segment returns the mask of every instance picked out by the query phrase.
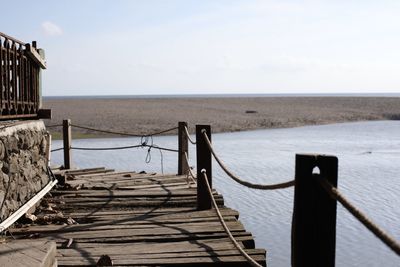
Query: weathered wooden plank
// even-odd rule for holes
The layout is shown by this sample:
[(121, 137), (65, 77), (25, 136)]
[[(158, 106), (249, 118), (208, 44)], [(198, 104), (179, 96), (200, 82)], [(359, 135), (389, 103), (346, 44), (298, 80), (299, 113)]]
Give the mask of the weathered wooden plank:
[(16, 241), (9, 243), (5, 243), (1, 244), (0, 249), (0, 266), (14, 266), (18, 267), (21, 266), (44, 267), (48, 267), (52, 266), (55, 261), (56, 253), (56, 245), (54, 242), (44, 241), (27, 241)]
[[(174, 258), (150, 259), (146, 259), (124, 258), (120, 258), (113, 260), (114, 265), (130, 265), (128, 266), (137, 265), (160, 265), (160, 266), (184, 264), (194, 266), (192, 265), (210, 266), (204, 264), (212, 264), (211, 266), (225, 263), (225, 264), (229, 264), (232, 266), (248, 266), (248, 261), (242, 257), (244, 256), (216, 256), (210, 255), (206, 257), (196, 257)], [(96, 261), (93, 259), (83, 259), (78, 257), (76, 258), (68, 257), (65, 262), (62, 257), (59, 261), (59, 266), (82, 266), (93, 265)], [(255, 260), (261, 262), (265, 261), (264, 255), (258, 255), (252, 255)]]
[[(73, 242), (69, 248), (83, 249), (90, 248), (95, 248), (108, 247), (112, 249), (117, 249), (123, 247), (132, 247), (132, 249), (145, 249), (149, 250), (149, 246), (156, 249), (170, 249), (174, 251), (175, 247), (178, 252), (180, 248), (187, 248), (197, 246), (204, 248), (218, 246), (221, 244), (234, 247), (232, 243), (228, 237), (224, 237), (220, 238), (205, 238), (193, 241), (194, 240), (188, 240), (169, 242), (155, 243), (157, 242), (147, 243), (136, 242), (128, 243), (114, 243), (84, 242), (86, 243), (78, 242)], [(239, 244), (244, 243), (248, 241), (253, 240), (251, 235), (237, 235), (236, 238)], [(59, 246), (58, 249), (65, 249), (65, 246)], [(243, 248), (252, 248), (246, 246), (242, 245)]]
[(104, 168), (102, 169), (98, 168), (100, 169), (96, 169), (88, 170), (90, 169), (84, 170), (79, 170), (67, 171), (66, 170), (65, 175), (72, 175), (76, 176), (81, 175), (89, 175), (98, 174), (103, 175), (107, 173), (114, 173), (115, 170), (113, 169), (106, 169)]
[(94, 173), (80, 174), (79, 176), (83, 178), (89, 178), (93, 180), (109, 180), (118, 178), (123, 179), (127, 179), (131, 180), (142, 179), (154, 178), (167, 179), (177, 177), (187, 177), (184, 175), (168, 174), (148, 173), (126, 172), (111, 172), (109, 173)]
[[(137, 207), (142, 206), (150, 206), (156, 203), (164, 204), (166, 206), (175, 205), (180, 203), (196, 202), (196, 196), (167, 196), (155, 197), (134, 197), (114, 198), (111, 196), (108, 198), (80, 198), (75, 200), (71, 198), (64, 199), (63, 202), (67, 204), (59, 204), (61, 207), (66, 206), (63, 208), (72, 208), (68, 204), (72, 204), (78, 206), (97, 206), (106, 204), (111, 205), (117, 205)], [(220, 195), (213, 196), (219, 201), (224, 198)], [(85, 200), (87, 202), (81, 202)], [(149, 205), (145, 204), (149, 202)]]
[[(90, 228), (78, 225), (71, 225), (62, 229), (49, 230), (45, 228), (41, 230), (37, 229), (32, 233), (37, 233), (50, 236), (55, 235), (61, 236), (65, 238), (87, 238), (85, 237), (94, 238), (118, 237), (149, 236), (158, 236), (179, 234), (188, 235), (202, 233), (223, 233), (225, 232), (220, 223), (216, 222), (205, 222), (207, 223), (187, 224), (161, 224), (161, 226), (148, 224), (146, 225), (119, 225), (116, 227), (107, 229), (106, 227)], [(237, 222), (226, 222), (232, 232), (245, 232), (244, 228), (242, 224), (236, 221)], [(15, 235), (24, 234), (30, 234), (33, 232), (28, 230), (25, 232), (20, 232)]]
[[(145, 218), (141, 217), (120, 217), (116, 218), (104, 217), (107, 219), (86, 220), (91, 223), (85, 223), (85, 218), (82, 220), (74, 218), (79, 222), (82, 221), (83, 223), (72, 225), (34, 225), (27, 228), (18, 228), (13, 230), (14, 234), (21, 233), (26, 233), (47, 232), (56, 231), (61, 232), (74, 231), (82, 229), (94, 230), (103, 229), (116, 229), (142, 227), (158, 227), (161, 225), (164, 227), (170, 227), (174, 226), (176, 227), (187, 224), (194, 225), (203, 225), (206, 223), (220, 223), (217, 217), (205, 217), (183, 218), (167, 218), (169, 217), (161, 218)], [(241, 223), (233, 216), (224, 216), (224, 220), (228, 222)]]
[[(148, 254), (170, 252), (195, 252), (215, 250), (220, 250), (235, 249), (235, 246), (227, 239), (225, 240), (197, 240), (196, 242), (190, 241), (186, 241), (166, 243), (151, 243), (151, 250), (149, 250), (149, 244), (145, 243), (126, 243), (122, 245), (120, 244), (79, 243), (74, 244), (69, 248), (60, 248), (56, 251), (62, 255), (75, 255), (81, 251), (90, 251), (93, 253), (104, 252), (108, 251), (114, 253), (125, 254), (136, 254), (143, 253)], [(244, 248), (243, 244), (241, 247)]]
[(125, 185), (127, 186), (119, 185), (118, 188), (120, 190), (138, 190), (142, 189), (151, 190), (158, 190), (162, 189), (164, 190), (173, 188), (174, 189), (179, 189), (196, 188), (192, 186), (194, 185), (192, 184), (188, 185), (187, 181), (182, 181), (182, 182), (153, 184), (132, 185)]
[(67, 180), (68, 183), (73, 186), (83, 185), (87, 188), (94, 189), (119, 189), (119, 187), (127, 187), (124, 189), (128, 189), (161, 188), (168, 189), (168, 187), (175, 186), (179, 185), (179, 186), (188, 184), (186, 178), (184, 180), (180, 178), (173, 178), (166, 180), (151, 181), (145, 180), (136, 180), (114, 181), (92, 181), (88, 179), (75, 179), (73, 180)]
[[(181, 196), (192, 196), (196, 195), (196, 189), (186, 189), (188, 188), (180, 190), (175, 190), (171, 192), (167, 192), (164, 190), (153, 191), (146, 190), (124, 191), (116, 190), (112, 192), (105, 190), (89, 190), (67, 191), (63, 191), (53, 192), (53, 195), (57, 196), (58, 195), (62, 195), (64, 199), (71, 198), (105, 198), (103, 197), (109, 198), (110, 196), (115, 197), (143, 197), (147, 196), (148, 197)], [(216, 194), (216, 191), (213, 192)]]
[[(97, 210), (101, 209), (106, 210), (106, 209), (125, 208), (129, 208), (152, 207), (156, 208), (156, 207), (179, 206), (183, 206), (190, 207), (197, 203), (195, 199), (186, 199), (170, 198), (166, 197), (162, 199), (161, 198), (152, 200), (151, 199), (133, 200), (131, 201), (127, 200), (123, 200), (119, 201), (111, 199), (108, 201), (101, 201), (82, 203), (83, 202), (73, 203), (74, 207), (71, 207), (71, 205), (65, 204), (59, 204), (60, 207), (66, 210), (76, 209), (76, 207), (86, 209), (90, 212), (90, 210)], [(218, 205), (223, 205), (223, 201), (222, 197), (217, 197), (216, 201)]]
[[(175, 240), (171, 240), (171, 242), (113, 242), (102, 243), (97, 241), (95, 242), (80, 242), (75, 240), (71, 244), (70, 248), (85, 250), (87, 248), (98, 248), (102, 246), (108, 247), (112, 249), (118, 249), (118, 247), (132, 247), (142, 249), (152, 250), (154, 246), (154, 248), (161, 249), (163, 248), (168, 249), (171, 247), (178, 249), (182, 247), (189, 248), (189, 247), (198, 246), (208, 248), (212, 248), (215, 243), (215, 245), (222, 244), (228, 246), (233, 245), (230, 239), (226, 236), (214, 238), (215, 237), (211, 236), (199, 239)], [(247, 233), (235, 233), (235, 238), (243, 248), (251, 249), (255, 248), (254, 244), (254, 240), (251, 234)], [(60, 240), (57, 244), (57, 249), (65, 249), (65, 240)]]
[(71, 174), (75, 174), (88, 172), (93, 171), (103, 171), (107, 168), (103, 167), (95, 167), (91, 168), (77, 169), (65, 169), (60, 171), (61, 174), (65, 174), (66, 173)]
[[(141, 259), (145, 260), (150, 259), (154, 259), (158, 260), (161, 259), (197, 257), (207, 257), (212, 256), (216, 257), (231, 256), (241, 256), (240, 252), (235, 248), (210, 249), (202, 251), (185, 251), (169, 252), (167, 251), (163, 252), (144, 250), (140, 251), (130, 250), (115, 250), (104, 248), (100, 250), (91, 249), (85, 250), (85, 254), (90, 254), (90, 257), (94, 259), (99, 258), (101, 255), (106, 254), (110, 256), (113, 260), (128, 259), (133, 259), (137, 260)], [(64, 260), (75, 258), (84, 258), (83, 252), (78, 250), (72, 249), (64, 249), (59, 252), (62, 256)], [(261, 255), (265, 254), (265, 250), (261, 249), (246, 249), (245, 251), (250, 255)]]
[[(108, 172), (90, 173), (86, 173), (79, 174), (80, 177), (84, 177), (85, 178), (89, 177), (93, 179), (100, 179), (104, 180), (109, 179), (115, 177), (127, 178), (131, 178), (137, 173), (130, 171), (126, 171), (122, 172), (118, 171), (114, 171), (112, 172)], [(105, 169), (106, 168), (102, 169), (105, 170)]]
[[(150, 201), (148, 202), (157, 201), (163, 201), (166, 199), (173, 201), (176, 200), (181, 200), (185, 201), (190, 200), (196, 201), (196, 194), (172, 194), (165, 193), (163, 194), (159, 192), (152, 195), (150, 191), (148, 197), (144, 194), (132, 195), (123, 195), (115, 196), (112, 194), (107, 196), (105, 195), (98, 195), (93, 197), (89, 195), (85, 197), (77, 196), (76, 198), (72, 197), (64, 198), (64, 202), (68, 204), (74, 204), (76, 203), (81, 204), (83, 200), (92, 204), (96, 202), (104, 203), (105, 202), (117, 202), (140, 201)], [(218, 199), (222, 198), (222, 195), (214, 194), (214, 198)], [(88, 203), (83, 203), (86, 204)]]
[[(141, 230), (137, 234), (144, 235), (150, 233), (153, 235), (154, 233), (162, 235), (166, 234), (170, 234), (171, 229), (175, 229), (176, 231), (184, 233), (188, 232), (192, 229), (206, 229), (216, 231), (222, 231), (221, 225), (218, 220), (212, 221), (207, 220), (194, 222), (195, 221), (177, 222), (173, 223), (157, 222), (148, 221), (148, 223), (140, 223), (133, 224), (131, 223), (121, 224), (116, 219), (113, 224), (103, 224), (105, 223), (97, 224), (61, 225), (37, 226), (30, 227), (27, 229), (23, 229), (14, 232), (16, 235), (21, 234), (27, 234), (40, 233), (49, 235), (53, 234), (68, 233), (73, 233), (86, 234), (90, 235), (89, 230), (93, 233), (100, 233), (100, 235), (107, 235), (112, 231), (120, 232), (122, 229), (127, 235), (131, 231), (124, 231), (127, 230)], [(227, 224), (232, 231), (244, 231), (244, 227), (239, 221), (233, 220), (228, 220)]]
[[(111, 216), (112, 219), (123, 217), (129, 217), (133, 220), (140, 215), (142, 220), (152, 219), (153, 220), (161, 220), (164, 218), (170, 219), (173, 218), (179, 219), (194, 218), (209, 218), (211, 217), (217, 219), (214, 210), (194, 211), (193, 212), (193, 208), (188, 207), (186, 208), (181, 207), (177, 208), (165, 208), (153, 210), (151, 209), (130, 210), (122, 211), (121, 210), (97, 211), (92, 214), (85, 212), (74, 211), (67, 214), (70, 216), (77, 219), (84, 218), (104, 218), (109, 220)], [(220, 211), (223, 216), (233, 216), (238, 218), (239, 214), (237, 211), (225, 207), (221, 207)]]
[[(199, 214), (197, 214), (189, 209), (186, 210), (182, 209), (172, 209), (168, 212), (158, 212), (154, 211), (154, 215), (146, 211), (143, 213), (135, 211), (126, 211), (124, 214), (124, 211), (115, 211), (105, 212), (97, 211), (98, 215), (94, 214), (78, 213), (68, 214), (77, 220), (83, 222), (88, 221), (93, 223), (89, 224), (93, 226), (100, 225), (111, 225), (110, 228), (114, 224), (161, 224), (171, 222), (177, 224), (181, 223), (182, 224), (189, 222), (214, 222), (218, 221), (215, 215), (214, 211), (205, 211)], [(73, 226), (59, 226), (55, 225), (51, 226), (44, 225), (40, 226), (32, 226), (29, 228), (14, 229), (15, 233), (20, 232), (28, 231), (28, 229), (38, 229), (42, 228), (47, 229), (62, 227), (61, 228), (75, 227)], [(238, 213), (235, 211), (227, 209), (222, 209), (223, 216), (228, 220), (235, 219)], [(178, 213), (169, 213), (170, 212), (176, 212)], [(185, 212), (178, 212), (183, 210)]]
[[(232, 244), (216, 215), (215, 210), (197, 210), (197, 190), (194, 184), (190, 189), (185, 176), (148, 174), (129, 172), (105, 172), (103, 167), (83, 170), (69, 170), (65, 175), (72, 178), (65, 181), (73, 186), (84, 185), (80, 190), (54, 191), (48, 203), (57, 203), (56, 209), (62, 211), (64, 215), (74, 218), (80, 224), (72, 225), (36, 225), (13, 230), (14, 236), (19, 239), (34, 237), (38, 240), (54, 240), (59, 250), (57, 255), (59, 266), (82, 266), (95, 265), (101, 255), (106, 254), (112, 257), (115, 265), (144, 266), (172, 265), (193, 266), (216, 266), (220, 265), (239, 266), (247, 266), (247, 262)], [(254, 240), (252, 236), (237, 219), (238, 212), (223, 206), (223, 197), (214, 190), (214, 194), (226, 222), (236, 240), (257, 260), (265, 265), (265, 250), (254, 249)]]
[(89, 183), (112, 183), (119, 182), (131, 183), (132, 185), (147, 184), (157, 184), (167, 183), (178, 182), (187, 181), (186, 176), (175, 176), (177, 175), (169, 176), (152, 176), (128, 177), (112, 176), (108, 178), (104, 179), (100, 177), (84, 176), (72, 174), (67, 174), (71, 177), (69, 181), (79, 182), (83, 181)]
[[(89, 243), (97, 242), (98, 243), (120, 243), (143, 242), (172, 242), (190, 240), (213, 239), (226, 238), (227, 236), (225, 232), (199, 232), (197, 233), (177, 233), (165, 235), (125, 235), (120, 233), (116, 233), (112, 236), (102, 236), (99, 234), (95, 237), (92, 235), (86, 235), (80, 236), (77, 234), (70, 233), (57, 235), (39, 235), (41, 239), (54, 241), (58, 244), (63, 244), (73, 237), (73, 242), (84, 243), (84, 242)], [(232, 233), (235, 238), (239, 237), (251, 237), (252, 241), (252, 237), (251, 233), (242, 231), (236, 232), (235, 231)], [(250, 238), (246, 239), (250, 241)]]
[[(108, 216), (98, 216), (76, 217), (73, 218), (81, 225), (87, 223), (91, 225), (95, 225), (114, 224), (116, 223), (121, 224), (136, 224), (143, 223), (141, 224), (156, 223), (177, 223), (190, 222), (192, 223), (209, 221), (212, 222), (219, 220), (215, 216), (211, 217), (194, 217), (185, 219), (183, 218), (178, 218), (170, 217), (172, 218), (165, 217), (167, 218), (159, 218), (155, 216), (141, 215), (136, 216), (120, 216), (116, 217)], [(234, 216), (230, 216), (224, 215), (224, 220), (229, 221), (238, 219)], [(45, 227), (43, 226), (36, 226), (39, 227)], [(34, 225), (30, 227), (35, 227)]]

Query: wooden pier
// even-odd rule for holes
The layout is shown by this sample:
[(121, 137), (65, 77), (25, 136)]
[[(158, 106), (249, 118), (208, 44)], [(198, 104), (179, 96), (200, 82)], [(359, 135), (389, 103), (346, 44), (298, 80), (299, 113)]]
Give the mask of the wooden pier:
[[(52, 240), (56, 242), (58, 266), (95, 266), (102, 255), (108, 255), (116, 266), (222, 266), (249, 266), (248, 261), (242, 256), (229, 239), (213, 209), (197, 210), (197, 191), (195, 182), (188, 183), (187, 175), (161, 175), (153, 173), (117, 172), (102, 168), (82, 170), (62, 171), (55, 174), (64, 178), (69, 186), (53, 190), (50, 197), (46, 199), (48, 203), (55, 203), (55, 208), (78, 223), (70, 225), (33, 225), (13, 230), (13, 235), (18, 239)], [(229, 228), (235, 238), (250, 256), (262, 265), (266, 265), (266, 253), (264, 249), (255, 249), (254, 240), (251, 233), (247, 232), (238, 219), (239, 213), (225, 206), (222, 196), (213, 190), (214, 197)]]
[[(294, 177), (285, 182), (276, 184), (254, 184), (233, 174), (214, 151), (211, 141), (211, 125), (196, 125), (196, 141), (191, 140), (187, 122), (179, 122), (177, 127), (150, 133), (133, 133), (119, 132), (108, 129), (97, 129), (83, 125), (73, 125), (69, 119), (60, 124), (48, 125), (47, 128), (62, 128), (63, 146), (52, 150), (48, 145), (46, 162), (50, 162), (50, 152), (64, 151), (64, 169), (56, 171), (57, 181), (53, 175), (49, 165), (44, 167), (51, 180), (44, 188), (4, 221), (0, 227), (0, 266), (32, 266), (36, 267), (63, 266), (266, 266), (266, 250), (256, 249), (253, 237), (238, 220), (239, 213), (225, 206), (223, 197), (212, 188), (212, 163), (214, 158), (227, 176), (245, 187), (260, 190), (273, 190), (294, 187), (294, 201), (292, 226), (291, 263), (293, 267), (334, 267), (336, 246), (336, 211), (338, 202), (397, 255), (400, 256), (400, 243), (375, 224), (338, 190), (338, 160), (336, 156), (306, 154), (297, 154)], [(37, 48), (37, 42), (25, 43), (0, 32), (0, 87), (2, 91), (0, 99), (0, 120), (51, 118), (51, 110), (41, 109), (41, 69), (46, 68), (43, 50)], [(103, 168), (73, 169), (71, 150), (92, 151), (130, 149), (147, 148), (146, 163), (152, 149), (162, 151), (177, 153), (178, 163), (178, 175), (163, 175), (152, 173), (118, 172)], [(110, 147), (77, 147), (72, 144), (71, 128), (111, 135), (140, 138), (140, 142), (128, 146)], [(153, 137), (176, 130), (178, 137), (178, 148), (164, 148), (153, 143)], [(52, 188), (51, 194), (44, 198), (35, 217), (30, 214), (25, 217), (27, 223), (19, 222), (18, 227), (10, 228), (13, 223), (35, 205)], [(189, 166), (188, 141), (196, 146), (196, 175)], [(6, 166), (4, 178), (10, 189), (11, 166)], [(23, 179), (29, 184), (32, 175), (29, 171)], [(17, 185), (10, 194), (18, 190)], [(21, 142), (14, 142), (18, 148)]]
[[(74, 125), (67, 121), (63, 121), (64, 145), (51, 151), (64, 151), (64, 169), (56, 172), (60, 185), (51, 192), (51, 196), (46, 198), (44, 211), (52, 213), (44, 216), (30, 225), (12, 230), (13, 236), (22, 241), (34, 240), (46, 245), (54, 241), (57, 246), (57, 260), (59, 266), (255, 266), (266, 266), (266, 250), (256, 249), (253, 237), (238, 220), (239, 213), (224, 206), (223, 197), (212, 188), (212, 157), (231, 179), (246, 187), (259, 190), (273, 190), (294, 187), (294, 202), (292, 232), (292, 266), (301, 267), (314, 266), (335, 267), (336, 227), (336, 206), (338, 201), (354, 216), (398, 255), (400, 255), (400, 244), (375, 224), (342, 195), (337, 189), (338, 169), (338, 160), (335, 156), (297, 154), (294, 180), (273, 184), (255, 184), (242, 179), (231, 172), (215, 152), (211, 142), (211, 127), (207, 125), (196, 125), (196, 141), (191, 140), (187, 128), (187, 124), (182, 122), (176, 127), (141, 137), (140, 144), (120, 147), (76, 147), (71, 145), (71, 126), (88, 130), (139, 137), (140, 135), (113, 132), (106, 130)], [(75, 170), (65, 167), (71, 163), (71, 150), (102, 150), (146, 148), (149, 154), (152, 148), (178, 153), (178, 174), (164, 175), (153, 173), (118, 172), (102, 168)], [(152, 143), (153, 136), (178, 129), (178, 149), (160, 147)], [(196, 146), (196, 174), (189, 168), (188, 149), (188, 141)]]

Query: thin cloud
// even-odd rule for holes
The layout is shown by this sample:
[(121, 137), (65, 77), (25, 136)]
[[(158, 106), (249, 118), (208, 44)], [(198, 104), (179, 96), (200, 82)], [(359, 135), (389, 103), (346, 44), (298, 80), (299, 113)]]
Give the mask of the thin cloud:
[(42, 29), (45, 34), (45, 35), (52, 36), (59, 36), (63, 34), (63, 30), (57, 25), (49, 21), (46, 21), (41, 24)]

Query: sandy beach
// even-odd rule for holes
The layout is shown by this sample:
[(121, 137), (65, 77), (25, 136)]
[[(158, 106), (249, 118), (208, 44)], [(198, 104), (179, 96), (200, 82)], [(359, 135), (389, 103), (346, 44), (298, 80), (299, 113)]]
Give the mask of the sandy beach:
[[(341, 122), (375, 120), (400, 120), (400, 98), (394, 97), (260, 97), (196, 98), (48, 98), (44, 100), (44, 107), (52, 109), (53, 116), (52, 120), (46, 120), (46, 125), (60, 124), (62, 120), (67, 118), (71, 119), (73, 124), (81, 125), (108, 130), (142, 134), (146, 134), (177, 126), (179, 120), (188, 122), (190, 131), (193, 132), (195, 124), (211, 124), (213, 132), (225, 132), (272, 128), (293, 127), (307, 125), (325, 124)], [(74, 129), (75, 137), (94, 137), (90, 131), (78, 129)], [(60, 129), (49, 128), (56, 138), (59, 136)]]

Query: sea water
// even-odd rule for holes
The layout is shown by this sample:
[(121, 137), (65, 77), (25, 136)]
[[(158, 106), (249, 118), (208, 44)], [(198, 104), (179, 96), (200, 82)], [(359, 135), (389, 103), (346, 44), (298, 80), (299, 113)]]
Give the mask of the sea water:
[[(343, 123), (338, 124), (281, 129), (260, 130), (231, 133), (212, 134), (212, 141), (216, 151), (229, 168), (242, 179), (256, 183), (270, 184), (293, 180), (296, 153), (317, 153), (334, 155), (339, 158), (339, 173), (338, 186), (341, 192), (353, 203), (397, 240), (400, 239), (400, 121), (378, 121), (372, 122)], [(273, 267), (290, 266), (291, 226), (293, 207), (293, 188), (271, 191), (264, 191), (249, 189), (237, 184), (224, 174), (222, 170), (213, 161), (213, 185), (224, 197), (226, 205), (239, 211), (241, 220), (247, 230), (253, 233), (257, 247), (267, 248), (267, 264)], [(338, 203), (337, 221), (336, 266), (400, 266), (400, 258), (388, 248)], [(129, 170), (153, 172), (177, 173), (177, 154), (172, 152), (161, 152), (156, 149), (137, 148), (133, 149), (112, 151), (72, 151), (73, 163), (81, 168), (103, 166), (120, 170)], [(73, 140), (72, 147), (106, 147), (135, 145), (140, 143), (140, 138), (108, 138), (103, 139)], [(160, 136), (153, 139), (154, 145), (177, 149), (177, 136)], [(53, 164), (62, 164), (62, 151), (51, 154)], [(195, 147), (190, 145), (189, 156), (191, 165), (195, 165)], [(53, 148), (62, 147), (62, 141), (53, 141)], [(145, 164), (146, 157), (149, 152), (152, 160)]]

